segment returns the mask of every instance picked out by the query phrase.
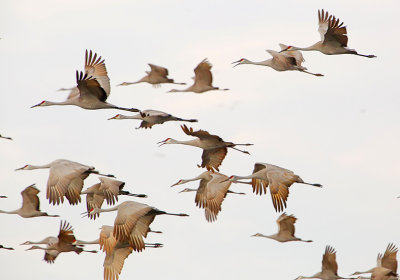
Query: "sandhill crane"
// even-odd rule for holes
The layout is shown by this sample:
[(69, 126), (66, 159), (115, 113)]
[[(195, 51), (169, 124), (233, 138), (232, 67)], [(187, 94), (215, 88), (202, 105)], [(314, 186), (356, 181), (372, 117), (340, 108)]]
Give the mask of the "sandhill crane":
[(202, 168), (206, 167), (208, 171), (219, 170), (218, 166), (220, 166), (227, 153), (227, 148), (231, 148), (238, 151), (248, 154), (250, 152), (237, 149), (235, 146), (248, 146), (254, 144), (238, 144), (230, 142), (226, 142), (221, 138), (219, 136), (210, 134), (206, 131), (203, 130), (193, 131), (193, 128), (189, 128), (185, 125), (180, 125), (184, 133), (191, 136), (197, 137), (197, 139), (185, 141), (179, 141), (171, 138), (167, 138), (166, 140), (156, 143), (161, 146), (165, 144), (180, 144), (194, 146), (203, 149), (202, 158), (202, 162), (201, 166)]
[(212, 84), (213, 79), (211, 71), (212, 65), (206, 60), (208, 59), (204, 59), (203, 61), (199, 63), (197, 67), (194, 69), (195, 75), (194, 80), (194, 84), (191, 86), (183, 90), (173, 89), (168, 92), (189, 92), (202, 93), (211, 90), (220, 90), (225, 91), (230, 89), (221, 89), (218, 87), (214, 87)]
[(300, 276), (296, 278), (296, 280), (305, 279), (311, 279), (316, 278), (326, 280), (347, 279), (354, 279), (352, 278), (345, 278), (338, 276), (337, 272), (338, 268), (338, 266), (336, 260), (336, 252), (334, 248), (328, 245), (325, 250), (322, 261), (322, 271), (308, 277), (306, 276)]
[(267, 187), (269, 187), (273, 204), (276, 211), (279, 212), (286, 208), (286, 203), (289, 193), (289, 187), (294, 183), (298, 183), (305, 184), (317, 187), (323, 187), (319, 184), (306, 183), (297, 175), (296, 175), (291, 171), (287, 169), (276, 166), (271, 164), (263, 163), (256, 163), (252, 174), (248, 176), (235, 176), (237, 175), (230, 176), (228, 180), (235, 182), (242, 179), (252, 179), (253, 192), (260, 195), (267, 193)]
[(308, 242), (312, 242), (312, 240), (304, 240), (300, 238), (294, 236), (295, 232), (295, 228), (294, 223), (296, 222), (297, 218), (292, 215), (286, 215), (286, 213), (282, 213), (277, 220), (277, 222), (279, 230), (277, 234), (269, 235), (264, 235), (260, 233), (257, 233), (251, 236), (258, 237), (263, 237), (273, 239), (280, 242), (297, 241)]
[[(366, 271), (353, 273), (352, 275), (356, 275), (368, 273), (372, 273), (371, 279), (379, 280), (395, 279), (395, 276), (397, 276), (397, 267), (398, 265), (396, 257), (397, 255), (398, 249), (393, 243), (389, 243), (387, 247), (384, 254), (378, 254), (377, 261), (377, 266), (373, 268)], [(369, 277), (358, 277), (364, 279), (370, 279)]]
[(369, 55), (359, 54), (356, 50), (347, 48), (348, 40), (346, 26), (343, 26), (343, 22), (340, 23), (340, 20), (335, 18), (335, 16), (330, 15), (322, 9), (322, 11), (318, 10), (319, 28), (318, 30), (321, 36), (321, 40), (309, 47), (304, 48), (289, 46), (282, 51), (288, 50), (293, 51), (301, 50), (299, 51), (318, 51), (327, 55), (352, 54), (369, 58), (373, 58), (377, 56), (373, 55)]
[(221, 180), (228, 178), (228, 177), (220, 173), (209, 171), (205, 171), (198, 176), (194, 178), (190, 179), (182, 179), (175, 183), (171, 187), (193, 181), (200, 180), (199, 189), (194, 189), (186, 188), (180, 192), (189, 192), (196, 191), (195, 204), (200, 208), (205, 208), (205, 217), (208, 222), (212, 222), (216, 221), (218, 213), (221, 211), (221, 206), (224, 199), (228, 193), (241, 194), (245, 194), (235, 192), (228, 190), (232, 182), (228, 181), (221, 183)]
[(194, 122), (198, 122), (198, 120), (196, 119), (185, 119), (179, 118), (167, 113), (159, 111), (153, 110), (144, 110), (139, 112), (139, 114), (132, 116), (127, 116), (119, 114), (113, 117), (108, 119), (108, 120), (115, 119), (135, 119), (142, 120), (141, 125), (135, 129), (143, 128), (147, 129), (147, 128), (151, 129), (153, 125), (158, 124), (163, 124), (164, 122), (171, 121), (177, 121)]
[(151, 72), (145, 71), (147, 75), (135, 82), (124, 82), (118, 85), (119, 86), (126, 86), (139, 83), (146, 82), (153, 85), (155, 87), (160, 86), (161, 83), (168, 83), (180, 85), (186, 85), (186, 83), (178, 83), (174, 82), (174, 80), (167, 77), (168, 75), (168, 69), (163, 67), (152, 64), (147, 64), (151, 67)]
[(115, 177), (112, 175), (105, 175), (100, 173), (93, 167), (85, 165), (75, 162), (63, 159), (58, 159), (48, 164), (42, 165), (26, 165), (15, 170), (29, 170), (50, 168), (48, 181), (47, 182), (47, 191), (46, 196), (53, 205), (62, 203), (64, 203), (64, 195), (72, 205), (78, 204), (81, 200), (80, 194), (83, 187), (83, 181), (91, 174), (96, 174), (111, 177)]
[(14, 140), (10, 137), (8, 137), (0, 135), (0, 139), (1, 138), (9, 140)]
[(13, 250), (14, 250), (14, 248), (8, 247), (6, 247), (2, 245), (0, 245), (0, 249)]
[(25, 250), (34, 250), (36, 249), (45, 250), (45, 255), (44, 260), (49, 263), (54, 263), (55, 259), (60, 253), (65, 252), (71, 252), (73, 251), (78, 254), (82, 252), (98, 253), (94, 250), (90, 251), (87, 251), (78, 246), (73, 244), (77, 241), (76, 240), (71, 225), (65, 221), (61, 221), (60, 226), (57, 243), (48, 244), (46, 248), (38, 246), (33, 246)]
[(306, 71), (308, 69), (301, 65), (304, 59), (300, 51), (292, 51), (288, 50), (286, 45), (280, 44), (281, 50), (286, 50), (286, 51), (279, 52), (271, 50), (266, 50), (273, 58), (263, 61), (259, 62), (254, 62), (244, 58), (234, 62), (231, 64), (236, 64), (232, 67), (245, 64), (250, 64), (270, 67), (277, 71), (282, 71), (295, 70), (316, 76), (325, 76), (318, 73), (317, 74)]
[(39, 241), (26, 241), (19, 245), (30, 245), (39, 244), (52, 245), (58, 243), (58, 237), (53, 236), (49, 236)]
[(28, 218), (44, 216), (49, 217), (59, 217), (59, 215), (50, 215), (45, 212), (41, 212), (40, 209), (40, 203), (39, 198), (37, 194), (40, 192), (35, 186), (35, 184), (32, 184), (24, 189), (21, 193), (23, 201), (22, 203), (22, 207), (16, 210), (12, 211), (6, 211), (0, 210), (0, 213), (13, 214), (17, 214), (22, 217), (24, 218)]
[[(113, 234), (118, 242), (124, 242), (129, 241), (130, 246), (136, 251), (141, 251), (145, 248), (143, 238), (146, 237), (149, 230), (149, 226), (157, 215), (161, 215), (188, 216), (187, 214), (176, 214), (163, 211), (157, 209), (148, 205), (132, 201), (126, 201), (114, 207), (107, 209), (92, 208), (89, 212), (90, 215), (94, 215), (97, 213), (118, 211), (114, 224)], [(86, 211), (83, 215), (87, 215)]]
[[(99, 177), (100, 182), (85, 190), (80, 193), (82, 194), (86, 194), (86, 199), (87, 211), (89, 212), (91, 208), (101, 208), (105, 198), (108, 205), (114, 205), (117, 200), (119, 195), (124, 195), (138, 197), (147, 197), (147, 195), (141, 194), (133, 194), (127, 191), (122, 190), (125, 185), (125, 182), (120, 181), (112, 179), (105, 177)], [(88, 213), (88, 217), (92, 219), (96, 219), (99, 215), (97, 212), (96, 215), (90, 215)]]
[(101, 60), (101, 57), (97, 58), (97, 54), (92, 55), (91, 50), (89, 56), (86, 50), (85, 62), (86, 60), (85, 69), (85, 74), (82, 72), (76, 71), (76, 75), (77, 87), (79, 91), (79, 95), (73, 95), (63, 102), (42, 101), (42, 102), (31, 107), (62, 105), (74, 105), (88, 110), (105, 109), (118, 109), (133, 112), (137, 112), (140, 110), (133, 108), (125, 108), (116, 106), (106, 102), (106, 101), (110, 94), (110, 84), (105, 65), (104, 60)]

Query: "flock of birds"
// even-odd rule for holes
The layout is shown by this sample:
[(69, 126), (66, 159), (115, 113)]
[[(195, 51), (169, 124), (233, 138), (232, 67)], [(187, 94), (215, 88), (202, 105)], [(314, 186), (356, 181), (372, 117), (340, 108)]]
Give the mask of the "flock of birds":
[[(125, 183), (115, 179), (113, 175), (100, 173), (95, 167), (63, 159), (59, 159), (44, 165), (26, 165), (15, 170), (49, 169), (46, 196), (50, 204), (59, 205), (66, 198), (72, 206), (81, 203), (81, 195), (86, 195), (87, 212), (81, 213), (91, 219), (99, 218), (101, 213), (117, 211), (113, 226), (104, 225), (97, 239), (89, 242), (76, 239), (71, 225), (65, 220), (61, 221), (58, 236), (49, 236), (40, 241), (26, 241), (21, 245), (35, 245), (26, 250), (45, 250), (44, 260), (49, 263), (53, 263), (59, 254), (65, 252), (74, 252), (78, 254), (85, 252), (96, 253), (96, 250), (84, 251), (84, 245), (97, 243), (106, 254), (104, 262), (104, 280), (118, 279), (125, 260), (133, 251), (141, 252), (146, 248), (160, 248), (162, 244), (145, 242), (148, 233), (162, 233), (149, 228), (157, 215), (189, 216), (183, 213), (170, 213), (136, 201), (126, 201), (110, 208), (102, 208), (104, 201), (111, 206), (116, 204), (120, 195), (143, 198), (146, 194), (134, 194), (123, 190)], [(198, 189), (186, 188), (180, 192), (196, 192), (195, 200), (196, 206), (205, 210), (205, 217), (208, 222), (215, 222), (227, 194), (244, 194), (229, 190), (232, 183), (249, 184), (256, 195), (265, 195), (269, 189), (275, 210), (280, 213), (286, 208), (290, 188), (294, 183), (305, 184), (320, 188), (321, 184), (307, 183), (299, 176), (287, 169), (267, 163), (255, 163), (253, 171), (250, 175), (240, 176), (235, 175), (229, 176), (219, 173), (219, 168), (227, 154), (228, 148), (247, 154), (250, 152), (238, 148), (238, 146), (249, 146), (253, 144), (227, 142), (220, 137), (203, 130), (196, 130), (184, 124), (180, 126), (186, 135), (194, 137), (192, 140), (182, 141), (169, 138), (159, 142), (160, 146), (167, 144), (178, 144), (194, 146), (203, 149), (202, 162), (198, 166), (207, 170), (195, 178), (179, 180), (174, 186), (200, 180)], [(161, 111), (119, 107), (107, 102), (111, 89), (104, 59), (91, 51), (86, 51), (84, 71), (76, 72), (76, 87), (62, 90), (70, 90), (68, 98), (62, 102), (43, 101), (31, 107), (40, 107), (58, 105), (75, 105), (87, 110), (106, 109), (115, 109), (139, 113), (129, 116), (118, 114), (109, 119), (136, 119), (142, 121), (138, 128), (148, 128), (168, 121), (197, 122), (197, 119), (184, 119)], [(346, 28), (341, 21), (323, 10), (318, 12), (320, 41), (309, 47), (301, 48), (280, 44), (281, 51), (267, 50), (273, 58), (260, 62), (253, 62), (244, 58), (234, 62), (235, 66), (245, 64), (252, 64), (270, 67), (277, 71), (295, 70), (316, 76), (324, 76), (309, 72), (301, 65), (304, 61), (301, 51), (318, 51), (326, 55), (351, 54), (371, 58), (376, 56), (360, 54), (356, 51), (347, 47), (348, 38)], [(393, 244), (389, 244), (384, 254), (379, 254), (376, 267), (363, 272), (355, 272), (354, 275), (371, 273), (370, 277), (359, 276), (359, 278), (381, 280), (398, 279), (396, 254), (399, 249)], [(0, 210), (0, 213), (17, 214), (24, 218), (39, 217), (59, 217), (41, 211), (37, 188), (32, 184), (22, 191), (22, 207), (13, 211)], [(195, 67), (194, 83), (186, 89), (173, 89), (168, 92), (189, 92), (201, 93), (212, 90), (227, 90), (213, 86), (212, 65), (205, 59)], [(312, 242), (312, 240), (304, 240), (295, 236), (295, 216), (282, 213), (277, 220), (278, 233), (271, 235), (257, 233), (252, 236), (269, 238), (281, 242), (297, 241), (304, 242)], [(327, 245), (322, 260), (322, 271), (308, 277), (300, 276), (296, 279), (320, 278), (324, 280), (345, 279), (337, 274), (336, 249)], [(136, 82), (123, 82), (118, 86), (125, 86), (145, 82), (157, 86), (163, 83), (182, 85), (169, 78), (167, 69), (150, 63), (151, 72)], [(98, 183), (83, 191), (84, 181), (91, 173), (100, 176)], [(1, 249), (14, 249), (0, 245)], [(0, 135), (0, 138), (13, 139)], [(36, 245), (47, 245), (42, 247)]]

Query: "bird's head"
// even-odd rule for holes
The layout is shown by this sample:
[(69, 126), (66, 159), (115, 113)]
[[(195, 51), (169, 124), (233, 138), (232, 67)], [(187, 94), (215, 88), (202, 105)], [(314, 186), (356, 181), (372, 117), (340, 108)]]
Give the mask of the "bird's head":
[(236, 180), (236, 176), (233, 175), (219, 182), (221, 183), (225, 182), (230, 181), (232, 182)]
[(31, 108), (42, 106), (48, 106), (51, 104), (47, 101), (43, 101), (39, 103), (30, 107)]
[(23, 167), (15, 169), (15, 171), (24, 170), (30, 170), (31, 168), (31, 166), (29, 165), (24, 165)]
[(160, 144), (159, 147), (165, 144), (173, 144), (175, 140), (171, 138), (168, 138), (164, 140), (157, 143), (158, 144)]
[(280, 53), (287, 51), (292, 51), (296, 50), (295, 47), (291, 46), (287, 46), (287, 47), (281, 50)]
[(242, 58), (237, 61), (230, 63), (232, 64), (236, 64), (232, 67), (235, 67), (242, 64), (249, 64), (250, 62), (250, 61), (244, 58)]
[(115, 116), (108, 119), (108, 120), (115, 119), (122, 119), (122, 115), (120, 114), (119, 114), (115, 115)]

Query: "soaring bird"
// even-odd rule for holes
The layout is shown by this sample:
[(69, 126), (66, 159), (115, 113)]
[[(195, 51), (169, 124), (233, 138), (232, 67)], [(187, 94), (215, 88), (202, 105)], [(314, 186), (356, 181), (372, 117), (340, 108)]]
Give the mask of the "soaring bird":
[(322, 271), (315, 274), (311, 276), (300, 276), (296, 278), (297, 280), (304, 279), (312, 279), (316, 278), (324, 280), (348, 279), (352, 279), (350, 278), (344, 278), (340, 276), (337, 275), (338, 265), (336, 261), (336, 252), (334, 248), (328, 245), (325, 250), (322, 261)]
[(369, 58), (373, 58), (377, 56), (373, 55), (369, 55), (359, 54), (356, 50), (347, 48), (348, 39), (346, 26), (343, 26), (344, 23), (342, 22), (334, 16), (330, 15), (322, 9), (322, 11), (318, 10), (319, 28), (318, 30), (321, 36), (321, 40), (309, 47), (304, 48), (289, 46), (282, 51), (298, 51), (296, 50), (305, 51), (318, 51), (327, 55), (352, 54)]
[(44, 260), (48, 263), (53, 263), (59, 254), (63, 252), (74, 252), (78, 254), (82, 252), (98, 253), (94, 250), (90, 251), (86, 251), (79, 246), (75, 245), (76, 240), (73, 231), (72, 227), (69, 223), (65, 221), (61, 221), (60, 226), (59, 234), (58, 235), (58, 239), (56, 243), (48, 243), (46, 248), (38, 246), (33, 246), (27, 250), (34, 250), (36, 249), (45, 250), (45, 255)]
[(245, 194), (235, 192), (228, 190), (232, 182), (228, 181), (222, 183), (221, 181), (228, 178), (227, 176), (217, 172), (205, 171), (198, 176), (194, 178), (190, 179), (182, 179), (170, 187), (174, 186), (179, 185), (198, 180), (200, 180), (200, 184), (198, 189), (194, 189), (186, 188), (180, 192), (189, 192), (196, 191), (195, 204), (200, 208), (205, 208), (205, 217), (208, 222), (212, 222), (216, 221), (218, 213), (221, 211), (221, 206), (224, 199), (228, 193), (241, 194)]
[(280, 242), (297, 241), (308, 242), (312, 242), (312, 240), (304, 240), (295, 236), (295, 228), (294, 223), (296, 222), (297, 218), (292, 215), (286, 215), (286, 213), (282, 213), (277, 220), (278, 227), (279, 229), (278, 233), (271, 235), (264, 235), (260, 233), (257, 233), (251, 236), (258, 237), (263, 237), (273, 239)]
[(88, 218), (95, 219), (99, 216), (99, 212), (94, 215), (90, 215), (89, 211), (93, 208), (101, 208), (102, 205), (105, 199), (108, 205), (114, 205), (117, 200), (119, 195), (124, 195), (138, 197), (147, 197), (147, 195), (141, 194), (133, 194), (127, 191), (122, 190), (125, 185), (125, 182), (120, 181), (112, 179), (105, 177), (99, 177), (100, 182), (85, 190), (80, 193), (82, 194), (86, 194), (86, 202), (88, 214)]
[(242, 179), (251, 179), (254, 194), (255, 193), (261, 195), (266, 193), (269, 186), (273, 204), (275, 209), (279, 212), (283, 210), (286, 206), (287, 199), (289, 195), (289, 187), (294, 183), (298, 183), (310, 185), (317, 187), (322, 187), (322, 184), (313, 184), (304, 182), (300, 177), (289, 170), (281, 167), (266, 163), (256, 163), (252, 174), (248, 176), (235, 176), (237, 175), (230, 176), (228, 180), (235, 182)]
[(164, 83), (168, 83), (182, 85), (186, 85), (186, 83), (178, 83), (174, 82), (174, 80), (167, 77), (168, 75), (168, 69), (163, 67), (152, 64), (147, 64), (151, 67), (151, 72), (145, 71), (147, 75), (135, 82), (124, 82), (118, 85), (120, 86), (124, 86), (146, 82), (153, 85), (155, 87), (160, 86), (160, 84)]
[(259, 62), (254, 62), (244, 58), (234, 62), (233, 61), (234, 67), (240, 65), (246, 64), (250, 64), (270, 67), (277, 71), (295, 70), (316, 76), (324, 76), (321, 74), (317, 74), (306, 71), (308, 69), (301, 65), (304, 59), (300, 51), (296, 51), (288, 50), (286, 45), (280, 44), (281, 50), (285, 50), (281, 52), (270, 50), (266, 50), (273, 58), (263, 61)]
[(14, 140), (10, 137), (8, 137), (0, 135), (0, 139), (1, 138), (9, 140)]
[(151, 129), (153, 125), (158, 124), (163, 124), (164, 122), (171, 121), (197, 122), (199, 121), (196, 119), (183, 119), (164, 112), (153, 110), (144, 110), (137, 114), (138, 115), (131, 116), (127, 116), (119, 114), (111, 118), (109, 118), (109, 120), (114, 119), (135, 119), (142, 120), (141, 125), (135, 129), (143, 128), (147, 129), (147, 128)]
[(211, 90), (220, 90), (225, 91), (229, 89), (221, 89), (218, 87), (214, 87), (212, 84), (213, 79), (211, 71), (212, 65), (206, 60), (208, 59), (204, 59), (203, 61), (199, 63), (197, 67), (194, 69), (195, 75), (194, 80), (194, 84), (191, 86), (183, 90), (173, 89), (168, 92), (189, 92), (202, 93)]
[(238, 145), (246, 146), (253, 145), (251, 144), (238, 144), (230, 142), (226, 142), (221, 138), (219, 136), (210, 134), (206, 131), (202, 130), (194, 131), (193, 128), (189, 128), (185, 125), (181, 125), (182, 130), (186, 135), (197, 137), (196, 139), (187, 141), (180, 141), (170, 138), (168, 138), (163, 141), (156, 143), (161, 145), (168, 144), (180, 144), (194, 146), (203, 149), (202, 158), (202, 162), (201, 167), (211, 171), (215, 170), (219, 171), (219, 167), (221, 164), (227, 153), (227, 148), (231, 148), (244, 153), (249, 154), (249, 152), (237, 149), (235, 146), (240, 146)]
[[(129, 242), (130, 246), (136, 251), (142, 251), (145, 247), (143, 237), (146, 237), (149, 231), (149, 227), (156, 215), (160, 215), (189, 216), (186, 214), (176, 214), (163, 211), (157, 209), (148, 205), (132, 201), (126, 201), (114, 207), (107, 209), (92, 208), (89, 212), (90, 215), (94, 215), (97, 213), (118, 211), (114, 223), (113, 234), (118, 242)], [(86, 211), (83, 215), (88, 215)]]
[[(397, 255), (398, 249), (393, 243), (389, 243), (387, 247), (384, 254), (378, 254), (377, 261), (377, 266), (373, 268), (366, 271), (353, 273), (352, 275), (356, 275), (368, 273), (372, 273), (371, 275), (371, 279), (380, 280), (396, 279), (398, 263), (397, 262)], [(364, 279), (369, 279), (369, 277), (358, 277)]]
[(88, 57), (88, 54), (86, 50), (86, 56), (85, 73), (76, 71), (76, 75), (77, 87), (79, 91), (79, 94), (71, 94), (68, 99), (62, 102), (42, 101), (42, 102), (31, 107), (59, 105), (74, 105), (88, 110), (105, 109), (117, 109), (133, 112), (137, 112), (140, 110), (133, 108), (125, 108), (116, 106), (106, 102), (106, 101), (110, 94), (110, 84), (105, 65), (104, 60), (101, 60), (101, 57), (97, 58), (97, 54), (92, 55), (91, 51)]
[(50, 168), (48, 181), (47, 182), (47, 190), (46, 197), (52, 205), (64, 203), (64, 195), (72, 205), (78, 204), (81, 200), (80, 194), (83, 187), (83, 181), (91, 174), (96, 174), (114, 178), (114, 175), (105, 175), (98, 172), (94, 167), (63, 159), (58, 159), (48, 164), (42, 165), (26, 165), (15, 170), (28, 170)]
[(59, 215), (50, 215), (45, 212), (41, 212), (40, 209), (40, 202), (39, 198), (37, 194), (40, 192), (35, 186), (35, 184), (32, 184), (24, 189), (21, 193), (23, 201), (22, 203), (22, 207), (16, 210), (12, 211), (6, 211), (0, 210), (0, 213), (13, 214), (17, 214), (22, 217), (24, 218), (28, 218), (44, 216), (49, 217), (59, 217)]

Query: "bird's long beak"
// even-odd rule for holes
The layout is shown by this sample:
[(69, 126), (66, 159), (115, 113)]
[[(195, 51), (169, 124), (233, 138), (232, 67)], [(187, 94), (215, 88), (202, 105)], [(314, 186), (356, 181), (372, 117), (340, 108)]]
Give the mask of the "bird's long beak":
[(15, 169), (14, 171), (16, 171), (23, 170), (25, 166), (23, 166), (23, 167)]
[[(231, 64), (235, 64), (233, 67), (235, 67), (241, 64), (241, 60), (240, 60), (233, 62)], [(236, 63), (236, 64), (235, 64)]]
[(170, 186), (171, 187), (175, 187), (173, 186), (179, 185), (180, 181), (178, 181), (178, 182)]
[(165, 139), (164, 141), (157, 142), (156, 144), (160, 144), (159, 147), (160, 147), (165, 144), (166, 144), (166, 143)]
[(106, 119), (109, 120), (116, 119), (117, 115), (113, 117)]
[(38, 104), (32, 106), (29, 108), (32, 108), (40, 106), (42, 103), (38, 103)]
[(230, 180), (229, 179), (229, 178), (226, 179), (221, 181), (218, 183), (222, 183)]
[(283, 51), (288, 51), (289, 47), (288, 47), (284, 49), (279, 52), (280, 53), (285, 52)]

